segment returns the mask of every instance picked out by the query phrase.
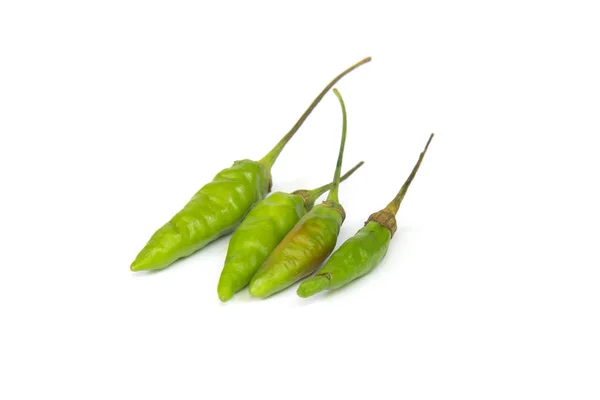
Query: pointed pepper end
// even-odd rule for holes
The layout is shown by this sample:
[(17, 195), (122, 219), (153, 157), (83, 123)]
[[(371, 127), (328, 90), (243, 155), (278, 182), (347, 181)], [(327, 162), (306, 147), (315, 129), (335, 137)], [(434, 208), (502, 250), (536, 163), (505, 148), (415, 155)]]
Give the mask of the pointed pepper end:
[(327, 289), (330, 285), (330, 281), (327, 277), (318, 275), (304, 281), (299, 287), (297, 291), (298, 296), (303, 298), (307, 298)]
[(267, 297), (271, 294), (266, 284), (261, 278), (254, 280), (254, 279), (250, 282), (249, 286), (249, 290), (250, 294), (254, 297), (263, 299)]
[(135, 259), (130, 266), (131, 271), (135, 272), (142, 271), (154, 270), (158, 269), (162, 269), (168, 266), (170, 264), (161, 264), (151, 257), (137, 255), (139, 256)]
[(235, 293), (233, 289), (230, 285), (220, 284), (219, 285), (217, 290), (218, 296), (221, 302), (226, 302), (232, 298)]
[(131, 264), (130, 269), (132, 272), (136, 272), (144, 270), (143, 266), (138, 263), (136, 263), (135, 261)]

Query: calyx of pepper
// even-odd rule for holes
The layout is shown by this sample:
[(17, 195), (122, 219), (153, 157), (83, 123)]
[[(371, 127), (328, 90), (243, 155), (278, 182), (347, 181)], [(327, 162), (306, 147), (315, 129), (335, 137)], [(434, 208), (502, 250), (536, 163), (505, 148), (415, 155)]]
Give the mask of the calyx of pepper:
[[(271, 192), (272, 186), (272, 177), (271, 173), (269, 169), (267, 169), (268, 181), (268, 191), (266, 192)], [(243, 162), (250, 162), (255, 163), (257, 162), (249, 159), (244, 159), (242, 160), (236, 160), (235, 159), (234, 164), (237, 164)]]
[(307, 190), (297, 190), (291, 193), (293, 195), (297, 195), (301, 197), (304, 203), (305, 207), (306, 210), (310, 210), (314, 205), (314, 200), (311, 200), (311, 191)]
[(391, 212), (384, 209), (374, 213), (370, 215), (365, 224), (365, 225), (372, 221), (376, 222), (388, 229), (391, 233), (392, 238), (397, 229), (397, 224), (395, 214)]
[(331, 208), (337, 211), (341, 214), (342, 218), (342, 224), (346, 218), (346, 214), (344, 209), (341, 204), (338, 203), (334, 201), (328, 200), (326, 200), (321, 204), (327, 207)]
[(429, 145), (434, 136), (433, 132), (430, 136), (424, 149), (421, 153), (417, 162), (407, 179), (394, 199), (383, 209), (371, 215), (365, 224), (371, 221), (374, 221), (387, 228), (390, 230), (392, 237), (397, 229), (395, 214), (396, 215), (400, 207), (402, 201), (410, 185), (416, 174), (427, 151)]

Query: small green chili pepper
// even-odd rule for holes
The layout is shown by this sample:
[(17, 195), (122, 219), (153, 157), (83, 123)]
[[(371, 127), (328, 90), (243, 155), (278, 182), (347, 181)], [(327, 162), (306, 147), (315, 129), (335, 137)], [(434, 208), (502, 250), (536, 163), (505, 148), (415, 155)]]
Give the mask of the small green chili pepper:
[[(233, 295), (247, 285), (254, 274), (285, 236), (308, 211), (312, 209), (316, 200), (333, 186), (333, 182), (312, 190), (298, 190), (291, 193), (277, 192), (260, 201), (252, 208), (231, 237), (225, 263), (219, 281), (217, 290), (220, 300), (224, 302), (229, 300)], [(339, 179), (341, 183), (355, 172), (364, 162), (360, 162)]]
[(273, 251), (252, 278), (249, 287), (250, 294), (255, 297), (265, 298), (288, 287), (300, 279), (314, 272), (334, 249), (341, 226), (345, 218), (345, 212), (338, 199), (339, 182), (346, 136), (346, 109), (342, 98), (338, 91), (333, 89), (341, 104), (343, 120), (342, 138), (334, 178), (334, 183), (325, 202), (316, 206), (304, 215)]
[(265, 197), (272, 187), (271, 168), (280, 153), (318, 103), (337, 81), (356, 68), (370, 61), (369, 57), (348, 68), (331, 81), (315, 99), (293, 127), (267, 155), (259, 161), (245, 160), (235, 162), (233, 166), (220, 171), (211, 182), (202, 187), (184, 207), (168, 222), (157, 230), (130, 266), (132, 271), (164, 269), (178, 259), (190, 255), (220, 237), (233, 231), (249, 210), (255, 203)]
[(420, 166), (429, 145), (434, 135), (432, 133), (426, 145), (408, 178), (394, 199), (383, 209), (371, 215), (366, 222), (365, 226), (336, 250), (317, 275), (302, 282), (297, 291), (298, 296), (306, 298), (327, 289), (337, 289), (370, 272), (380, 263), (386, 254), (391, 239), (397, 228), (395, 216), (406, 193)]

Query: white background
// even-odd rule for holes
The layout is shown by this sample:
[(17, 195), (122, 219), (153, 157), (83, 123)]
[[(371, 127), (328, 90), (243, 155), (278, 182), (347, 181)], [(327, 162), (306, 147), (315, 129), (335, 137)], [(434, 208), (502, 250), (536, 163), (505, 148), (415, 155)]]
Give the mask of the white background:
[[(600, 310), (598, 154), (600, 95), (599, 12), (595, 1), (409, 2), (292, 2), (97, 1), (9, 1), (0, 2), (0, 398), (132, 399), (338, 399), (600, 399)], [(221, 239), (197, 254), (159, 273), (132, 274), (128, 266), (151, 234), (221, 169), (242, 158), (260, 159), (291, 126), (326, 83), (345, 68), (370, 54), (374, 60), (343, 79), (338, 86), (346, 101), (349, 114), (345, 169), (364, 159), (366, 163), (339, 191), (347, 216), (338, 243), (355, 233), (370, 213), (384, 207), (403, 183), (431, 131), (437, 134), (398, 215), (399, 228), (385, 261), (370, 275), (337, 292), (305, 300), (297, 297), (293, 288), (262, 302), (243, 292), (221, 305), (215, 290), (229, 239)], [(274, 189), (288, 191), (320, 185), (331, 179), (342, 125), (337, 99), (330, 93), (286, 148), (273, 169)]]

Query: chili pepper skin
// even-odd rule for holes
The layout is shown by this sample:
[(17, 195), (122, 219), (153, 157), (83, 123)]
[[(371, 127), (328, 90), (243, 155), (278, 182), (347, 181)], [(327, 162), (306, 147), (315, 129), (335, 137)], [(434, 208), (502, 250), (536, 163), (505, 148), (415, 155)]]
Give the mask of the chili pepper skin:
[[(315, 200), (333, 185), (329, 184), (313, 190), (299, 190), (292, 193), (276, 192), (256, 204), (244, 219), (231, 238), (225, 262), (217, 288), (218, 295), (221, 301), (226, 302), (238, 291), (247, 285), (254, 274), (285, 236), (309, 210), (313, 208)], [(360, 162), (343, 176), (340, 182), (352, 175), (364, 162)]]
[(265, 157), (258, 161), (247, 160), (237, 161), (234, 165), (219, 172), (211, 182), (201, 188), (187, 204), (168, 222), (157, 230), (130, 266), (132, 271), (164, 269), (178, 259), (187, 256), (200, 249), (216, 239), (233, 231), (254, 204), (265, 197), (271, 188), (271, 169), (278, 156), (316, 106), (337, 81), (356, 68), (370, 61), (370, 56), (348, 68), (331, 81), (315, 99), (292, 128)]
[(336, 289), (359, 277), (368, 273), (379, 264), (387, 252), (391, 237), (390, 230), (376, 222), (370, 221), (352, 237), (342, 244), (333, 254), (317, 275), (304, 281), (299, 287), (297, 292), (300, 297), (306, 297), (326, 289)]
[(432, 133), (416, 165), (397, 195), (387, 207), (371, 215), (363, 228), (338, 248), (316, 275), (302, 282), (297, 291), (298, 296), (305, 298), (326, 290), (337, 289), (370, 272), (382, 261), (386, 254), (392, 237), (396, 230), (396, 220), (395, 216), (410, 184), (419, 168), (424, 156), (433, 137)]
[(269, 179), (266, 169), (259, 163), (249, 160), (243, 160), (235, 163), (232, 167), (225, 169), (218, 173), (212, 181), (200, 189), (181, 211), (155, 233), (133, 263), (131, 269), (135, 271), (147, 269), (161, 269), (168, 266), (177, 259), (188, 256), (219, 237), (231, 232), (253, 204), (264, 197), (268, 193)]
[(251, 280), (250, 287), (250, 294), (255, 297), (264, 298), (284, 289), (315, 271), (333, 250), (344, 218), (339, 209), (334, 209), (329, 205), (321, 204), (314, 207), (310, 212), (306, 214), (275, 249)]
[(343, 119), (342, 138), (335, 172), (334, 183), (326, 201), (316, 206), (305, 215), (301, 219), (277, 246), (252, 278), (249, 287), (250, 294), (255, 297), (265, 298), (284, 289), (315, 271), (334, 249), (341, 226), (345, 218), (345, 212), (338, 199), (338, 193), (342, 161), (346, 135), (346, 112), (343, 100), (338, 91), (334, 89), (342, 108)]

